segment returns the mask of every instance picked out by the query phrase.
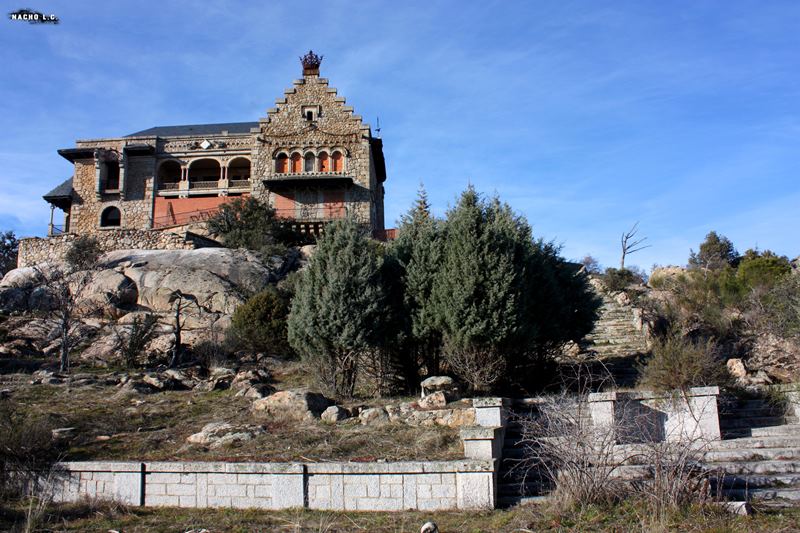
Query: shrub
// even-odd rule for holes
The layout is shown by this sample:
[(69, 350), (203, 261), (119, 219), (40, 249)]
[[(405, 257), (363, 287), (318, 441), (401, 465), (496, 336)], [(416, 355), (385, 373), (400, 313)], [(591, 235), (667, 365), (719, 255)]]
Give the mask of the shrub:
[(756, 313), (756, 324), (762, 329), (785, 338), (800, 337), (800, 275), (789, 275), (784, 277), (771, 288), (768, 292), (756, 295), (755, 299)]
[(218, 212), (207, 221), (207, 226), (211, 234), (221, 238), (226, 247), (233, 248), (244, 248), (258, 252), (263, 256), (282, 255), (286, 252), (286, 247), (296, 242), (298, 237), (291, 229), (276, 218), (274, 209), (267, 204), (263, 203), (252, 197), (238, 198), (232, 200), (221, 205)]
[(149, 313), (143, 316), (139, 315), (135, 316), (129, 330), (124, 333), (117, 331), (117, 340), (122, 357), (125, 364), (128, 368), (133, 368), (137, 366), (139, 357), (155, 334), (158, 323), (158, 316), (154, 314)]
[(235, 310), (232, 319), (232, 333), (242, 346), (252, 350), (279, 356), (287, 356), (290, 352), (287, 337), (287, 319), (289, 312), (286, 300), (274, 288), (268, 288), (250, 298)]
[(22, 496), (31, 486), (41, 472), (46, 470), (55, 463), (59, 455), (59, 449), (53, 444), (52, 433), (53, 426), (45, 419), (30, 416), (20, 411), (11, 400), (4, 400), (0, 405), (0, 489), (7, 496)]
[(719, 356), (716, 344), (711, 340), (689, 340), (678, 334), (672, 333), (666, 337), (657, 341), (653, 347), (652, 355), (642, 370), (639, 382), (640, 387), (658, 391), (681, 390), (701, 386), (724, 385), (730, 377), (723, 361)]
[(398, 272), (388, 279), (399, 279), (400, 283), (396, 288), (400, 294), (397, 299), (402, 301), (403, 308), (397, 324), (407, 337), (408, 341), (405, 349), (411, 353), (416, 373), (423, 367), (428, 375), (435, 375), (439, 373), (441, 362), (441, 335), (436, 326), (431, 296), (432, 289), (441, 254), (441, 223), (432, 215), (424, 189), (420, 189), (416, 203), (408, 213), (401, 218), (397, 239), (391, 244), (390, 253)]
[(82, 235), (75, 239), (65, 254), (65, 261), (70, 268), (77, 271), (87, 270), (93, 267), (97, 262), (102, 252), (98, 241), (93, 237), (86, 235)]
[(499, 371), (484, 374), (474, 372), (480, 368), (503, 368), (505, 353), (513, 347), (516, 335), (524, 327), (521, 302), (524, 283), (519, 267), (531, 242), (530, 228), (520, 219), (512, 214), (509, 206), (483, 200), (471, 186), (461, 196), (456, 206), (448, 212), (444, 230), (440, 262), (432, 286), (432, 303), (437, 327), (441, 329), (444, 340), (445, 358), (458, 376), (477, 391), (486, 391), (502, 376)]
[(761, 253), (748, 250), (738, 266), (736, 273), (736, 277), (739, 283), (744, 287), (751, 289), (768, 289), (776, 284), (785, 276), (791, 272), (791, 266), (787, 257), (778, 256), (768, 251)]
[(225, 366), (226, 362), (230, 359), (233, 353), (233, 344), (229, 337), (218, 338), (215, 331), (210, 338), (199, 341), (192, 348), (192, 352), (202, 367), (208, 369), (221, 366)]
[(607, 268), (603, 276), (603, 280), (607, 291), (612, 293), (624, 291), (632, 285), (637, 284), (642, 284), (644, 280), (641, 275), (630, 269), (624, 268), (626, 269)]

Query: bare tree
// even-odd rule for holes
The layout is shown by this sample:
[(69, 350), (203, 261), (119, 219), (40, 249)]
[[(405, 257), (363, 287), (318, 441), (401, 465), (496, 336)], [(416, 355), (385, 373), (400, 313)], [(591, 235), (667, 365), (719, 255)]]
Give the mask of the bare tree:
[(194, 305), (199, 307), (195, 297), (191, 295), (183, 294), (180, 290), (174, 293), (175, 298), (174, 303), (173, 342), (171, 358), (169, 364), (170, 368), (175, 368), (179, 363), (183, 351), (182, 338), (182, 328), (185, 322), (182, 317), (184, 312)]
[(638, 220), (629, 230), (621, 235), (621, 256), (620, 269), (625, 270), (625, 258), (629, 255), (651, 246), (643, 244), (647, 239), (647, 237), (636, 238), (636, 235), (638, 231)]
[(81, 323), (80, 318), (97, 307), (98, 302), (92, 302), (87, 298), (91, 282), (95, 271), (93, 266), (86, 270), (74, 270), (65, 265), (44, 267), (40, 266), (35, 267), (39, 278), (42, 282), (38, 290), (41, 297), (39, 301), (40, 310), (44, 311), (54, 319), (58, 336), (60, 340), (60, 372), (68, 372), (70, 367), (70, 353), (80, 340), (78, 332)]

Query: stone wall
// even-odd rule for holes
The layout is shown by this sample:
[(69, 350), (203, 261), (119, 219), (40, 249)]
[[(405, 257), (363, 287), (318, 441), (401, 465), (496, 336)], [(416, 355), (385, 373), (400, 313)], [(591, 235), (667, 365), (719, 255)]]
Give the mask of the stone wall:
[[(81, 159), (75, 161), (73, 181), (73, 200), (69, 216), (70, 220), (70, 231), (82, 234), (94, 234), (105, 231), (100, 225), (100, 217), (103, 210), (111, 206), (119, 208), (121, 213), (121, 228), (145, 229), (151, 227), (152, 201), (152, 190), (155, 161), (152, 156), (128, 156), (121, 174), (120, 193), (105, 193), (102, 184), (98, 185), (98, 163), (93, 159)], [(106, 154), (122, 152), (124, 142), (120, 140), (106, 140), (102, 141), (78, 141), (77, 148), (95, 148)]]
[(472, 460), (438, 462), (366, 463), (321, 463), (309, 464), (287, 463), (161, 462), (146, 463), (124, 462), (71, 462), (62, 464), (64, 474), (56, 481), (55, 500), (63, 503), (87, 497), (110, 500), (130, 505), (202, 508), (208, 507), (273, 509), (302, 508), (329, 510), (398, 511), (407, 510), (492, 509), (495, 502), (493, 462)]
[[(155, 250), (167, 250), (194, 249), (201, 246), (186, 234), (180, 234), (167, 231), (149, 230), (124, 230), (114, 229), (101, 231), (93, 236), (98, 242), (101, 249), (105, 251), (128, 249)], [(61, 261), (72, 244), (78, 237), (74, 232), (51, 237), (43, 238), (38, 237), (19, 239), (18, 267), (25, 267), (41, 263)]]

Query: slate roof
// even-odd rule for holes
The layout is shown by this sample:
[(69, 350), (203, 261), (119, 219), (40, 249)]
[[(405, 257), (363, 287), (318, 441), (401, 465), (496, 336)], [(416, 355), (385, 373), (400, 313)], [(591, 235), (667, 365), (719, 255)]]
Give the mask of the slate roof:
[(73, 189), (73, 178), (69, 178), (42, 197), (46, 200), (53, 199), (65, 198), (69, 198)]
[(73, 189), (73, 179), (69, 178), (52, 190), (43, 196), (46, 201), (65, 211), (69, 210), (72, 200), (71, 196)]
[(235, 134), (250, 133), (250, 129), (260, 126), (258, 122), (236, 122), (234, 123), (204, 124), (154, 127), (127, 135), (126, 137), (151, 136), (165, 137), (195, 135), (199, 136), (221, 134), (224, 130), (231, 134)]

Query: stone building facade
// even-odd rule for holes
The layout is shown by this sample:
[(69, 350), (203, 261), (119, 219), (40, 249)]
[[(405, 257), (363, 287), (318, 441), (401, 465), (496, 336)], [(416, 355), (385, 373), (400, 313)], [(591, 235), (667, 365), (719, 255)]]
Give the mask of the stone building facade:
[(371, 130), (319, 72), (322, 57), (310, 52), (302, 58), (303, 74), (264, 117), (255, 122), (156, 127), (118, 138), (78, 140), (75, 147), (59, 150), (59, 154), (74, 164), (73, 176), (43, 197), (53, 206), (64, 211), (64, 225), (55, 225), (51, 217), (50, 233), (98, 234), (108, 230), (154, 230), (173, 229), (204, 220), (231, 198), (252, 196), (273, 206), (277, 215), (304, 232), (318, 234), (327, 222), (350, 214), (370, 229), (376, 238), (385, 236), (383, 207), (386, 173), (381, 139), (372, 135)]

